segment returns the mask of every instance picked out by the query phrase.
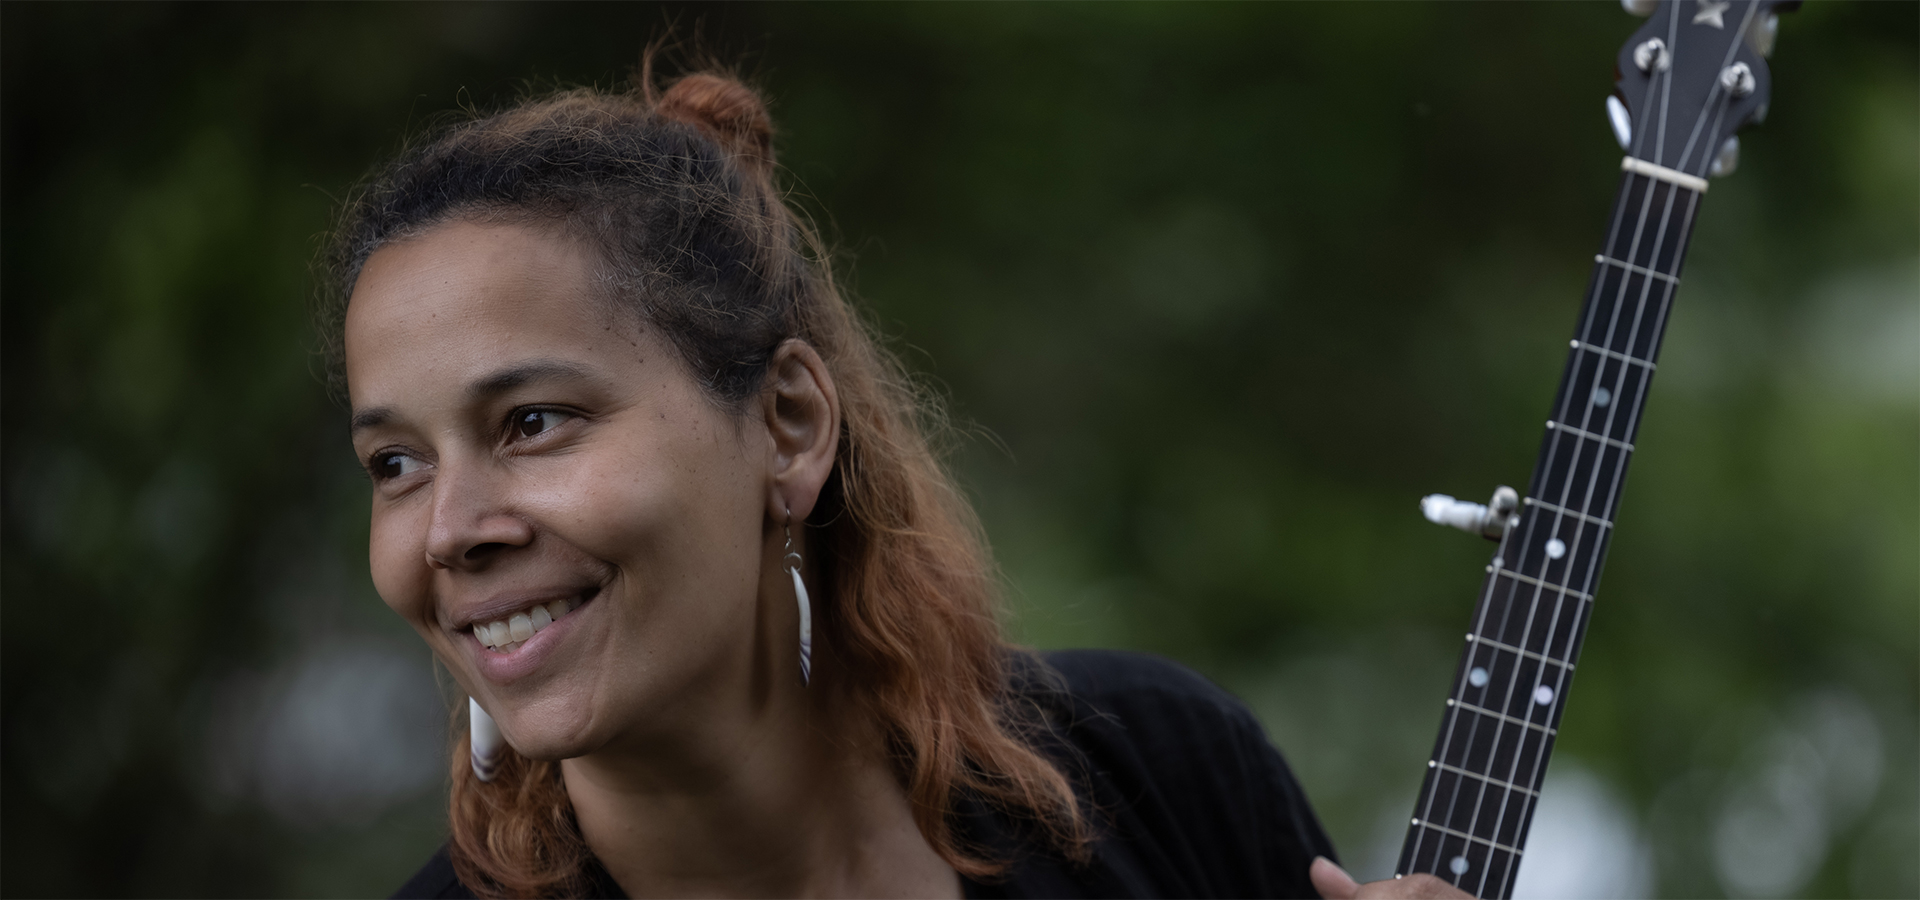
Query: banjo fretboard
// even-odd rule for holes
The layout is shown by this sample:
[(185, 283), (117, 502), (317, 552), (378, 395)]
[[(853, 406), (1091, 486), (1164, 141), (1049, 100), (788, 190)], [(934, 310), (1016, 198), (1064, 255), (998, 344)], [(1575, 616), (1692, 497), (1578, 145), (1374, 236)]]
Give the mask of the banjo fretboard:
[(1738, 128), (1765, 115), (1771, 77), (1761, 56), (1771, 51), (1781, 0), (1627, 0), (1629, 9), (1652, 7), (1650, 20), (1619, 50), (1617, 92), (1608, 102), (1609, 117), (1626, 156), (1609, 226), (1594, 266), (1528, 489), (1501, 531), (1499, 548), (1487, 567), (1396, 870), (1400, 874), (1431, 873), (1481, 898), (1510, 897), (1585, 637), (1625, 480), (1707, 176), (1730, 173), (1738, 161)]
[(1613, 522), (1701, 192), (1630, 169), (1623, 174), (1607, 239), (1595, 265), (1529, 488), (1491, 563), (1475, 610), (1397, 871), (1436, 873), (1480, 896), (1508, 896), (1536, 804), (1613, 530)]

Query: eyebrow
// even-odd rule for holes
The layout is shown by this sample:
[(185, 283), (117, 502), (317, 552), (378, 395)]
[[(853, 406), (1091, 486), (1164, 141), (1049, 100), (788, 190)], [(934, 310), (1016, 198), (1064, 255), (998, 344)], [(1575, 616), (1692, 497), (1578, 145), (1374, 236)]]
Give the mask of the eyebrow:
[[(518, 364), (493, 372), (471, 383), (465, 391), (472, 402), (484, 401), (528, 384), (544, 381), (589, 378), (593, 372), (588, 368), (575, 363), (556, 359), (541, 359)], [(350, 420), (350, 434), (384, 424), (392, 419), (395, 413), (392, 407), (380, 406), (355, 412)]]
[(393, 412), (390, 407), (375, 407), (355, 412), (350, 420), (349, 427), (350, 434), (357, 433), (363, 430), (379, 426), (392, 418)]
[(492, 373), (470, 384), (467, 390), (469, 398), (476, 401), (485, 400), (528, 384), (540, 381), (583, 379), (591, 376), (591, 370), (578, 364), (556, 359), (541, 359), (518, 364)]

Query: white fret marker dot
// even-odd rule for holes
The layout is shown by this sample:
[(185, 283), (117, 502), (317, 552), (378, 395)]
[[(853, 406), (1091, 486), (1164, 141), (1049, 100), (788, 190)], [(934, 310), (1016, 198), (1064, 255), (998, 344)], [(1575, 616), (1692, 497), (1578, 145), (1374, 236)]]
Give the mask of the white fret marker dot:
[(1471, 685), (1475, 687), (1483, 687), (1487, 684), (1489, 677), (1487, 670), (1481, 667), (1475, 667), (1470, 672), (1468, 676), (1468, 680)]
[(1456, 875), (1462, 875), (1469, 871), (1470, 865), (1467, 859), (1463, 856), (1454, 856), (1449, 863), (1449, 869)]
[(1534, 699), (1536, 703), (1543, 706), (1551, 703), (1554, 697), (1554, 691), (1552, 687), (1544, 685), (1540, 685), (1536, 690), (1534, 694)]
[(1608, 388), (1601, 386), (1594, 389), (1592, 395), (1592, 400), (1594, 405), (1600, 407), (1605, 407), (1609, 405), (1612, 395)]
[(1560, 559), (1566, 554), (1566, 544), (1556, 537), (1548, 542), (1545, 549), (1548, 556), (1553, 559)]

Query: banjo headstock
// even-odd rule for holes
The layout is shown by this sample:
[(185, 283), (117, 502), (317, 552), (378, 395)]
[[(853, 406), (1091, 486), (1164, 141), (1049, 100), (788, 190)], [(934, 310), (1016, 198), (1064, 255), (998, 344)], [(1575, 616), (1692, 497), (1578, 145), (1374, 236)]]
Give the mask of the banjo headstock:
[(1798, 7), (1800, 0), (1622, 0), (1631, 12), (1651, 11), (1648, 20), (1622, 47), (1616, 59), (1617, 85), (1607, 104), (1615, 136), (1630, 158), (1699, 179), (1731, 172), (1738, 160), (1738, 131), (1749, 123), (1764, 120), (1770, 100), (1770, 74), (1765, 60), (1773, 48), (1779, 13)]

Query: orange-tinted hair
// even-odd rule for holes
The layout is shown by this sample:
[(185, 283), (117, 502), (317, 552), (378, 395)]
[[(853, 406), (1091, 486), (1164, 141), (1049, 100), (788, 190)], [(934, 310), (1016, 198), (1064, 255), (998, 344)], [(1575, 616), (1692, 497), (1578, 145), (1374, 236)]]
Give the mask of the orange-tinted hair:
[[(978, 520), (930, 445), (929, 434), (943, 427), (935, 405), (916, 390), (897, 359), (880, 346), (836, 288), (819, 242), (783, 199), (775, 179), (771, 120), (761, 96), (735, 78), (709, 73), (689, 74), (659, 92), (644, 70), (632, 92), (568, 91), (453, 127), (406, 152), (353, 197), (334, 248), (330, 319), (337, 323), (365, 258), (382, 245), (456, 218), (555, 223), (599, 247), (613, 295), (668, 338), (713, 400), (737, 411), (760, 390), (773, 349), (789, 337), (804, 340), (820, 353), (838, 389), (843, 417), (838, 459), (808, 526), (825, 587), (815, 602), (816, 652), (832, 655), (852, 704), (881, 726), (922, 835), (949, 864), (968, 877), (992, 876), (1006, 863), (963, 841), (953, 829), (957, 801), (971, 794), (1036, 829), (1056, 853), (1084, 859), (1089, 831), (1069, 779), (1025, 739), (1007, 690), (1013, 652), (1001, 635), (995, 577)], [(470, 771), (463, 727), (452, 755), (451, 850), (458, 877), (481, 896), (550, 896), (581, 892), (590, 854), (578, 832), (557, 763), (529, 760), (510, 750), (493, 782), (480, 782)]]

